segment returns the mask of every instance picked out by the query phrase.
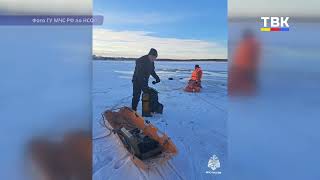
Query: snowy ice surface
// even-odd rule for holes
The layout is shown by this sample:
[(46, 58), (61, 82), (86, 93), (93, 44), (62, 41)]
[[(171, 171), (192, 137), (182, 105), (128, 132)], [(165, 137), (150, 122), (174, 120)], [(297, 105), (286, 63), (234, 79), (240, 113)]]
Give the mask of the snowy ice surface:
[[(171, 180), (182, 179), (188, 180), (199, 179), (224, 179), (226, 172), (227, 148), (227, 133), (226, 129), (227, 113), (227, 62), (156, 62), (156, 70), (162, 81), (154, 86), (150, 82), (154, 79), (150, 76), (149, 85), (155, 88), (159, 91), (159, 100), (164, 106), (164, 114), (145, 119), (148, 119), (162, 131), (168, 134), (176, 145), (179, 151), (177, 155), (166, 163), (148, 171), (144, 171), (136, 167), (130, 158), (128, 153), (116, 136), (113, 134), (105, 138), (99, 138), (107, 134), (109, 131), (100, 125), (101, 117), (101, 113), (105, 110), (109, 108), (125, 106), (131, 106), (132, 88), (131, 78), (133, 73), (134, 65), (134, 61), (93, 61), (93, 87), (92, 91), (93, 103), (93, 147), (93, 180), (112, 179), (112, 180), (141, 179), (146, 179), (150, 180), (165, 179)], [(200, 64), (204, 72), (203, 79), (203, 88), (201, 93), (188, 93), (183, 91), (195, 64)], [(219, 159), (221, 166), (218, 170), (222, 174), (207, 174), (206, 172), (211, 170), (208, 166), (208, 160), (215, 154)], [(141, 113), (141, 101), (138, 108), (138, 112)], [(170, 76), (174, 80), (167, 80)]]

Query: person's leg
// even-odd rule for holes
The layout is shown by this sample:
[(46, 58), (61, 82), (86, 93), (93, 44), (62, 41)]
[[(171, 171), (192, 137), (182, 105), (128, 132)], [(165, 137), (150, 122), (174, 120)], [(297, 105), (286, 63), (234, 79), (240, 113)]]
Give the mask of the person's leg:
[(193, 86), (197, 83), (196, 82), (195, 80), (189, 80), (189, 83), (187, 83), (191, 86)]
[(141, 93), (141, 88), (139, 84), (135, 82), (133, 82), (133, 93), (132, 104), (132, 108), (135, 112), (137, 109), (137, 107), (140, 99)]

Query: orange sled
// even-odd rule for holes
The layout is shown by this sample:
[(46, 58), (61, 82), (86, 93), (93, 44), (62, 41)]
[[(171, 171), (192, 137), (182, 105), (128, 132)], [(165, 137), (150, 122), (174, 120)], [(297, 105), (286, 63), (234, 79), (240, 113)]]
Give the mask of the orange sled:
[(185, 88), (184, 90), (187, 92), (200, 92), (201, 88), (201, 83), (196, 81), (190, 80), (189, 80), (188, 84)]
[[(134, 111), (127, 107), (123, 107), (117, 112), (108, 110), (103, 113), (104, 121), (109, 123), (112, 128), (113, 132), (118, 135), (119, 138), (131, 155), (131, 158), (136, 165), (142, 169), (147, 170), (153, 167), (163, 163), (170, 159), (173, 156), (177, 154), (177, 149), (172, 141), (165, 133), (159, 132), (157, 128), (153, 125), (148, 122), (145, 122), (143, 118)], [(151, 147), (151, 150), (147, 149), (146, 151), (146, 147)]]

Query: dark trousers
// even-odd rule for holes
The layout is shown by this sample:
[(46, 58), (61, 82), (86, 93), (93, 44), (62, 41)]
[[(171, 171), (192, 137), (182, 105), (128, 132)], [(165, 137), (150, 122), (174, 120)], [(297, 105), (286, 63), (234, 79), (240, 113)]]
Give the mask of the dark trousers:
[(132, 105), (132, 109), (136, 111), (137, 109), (137, 108), (140, 98), (142, 90), (142, 88), (140, 84), (134, 81), (133, 82), (133, 90)]

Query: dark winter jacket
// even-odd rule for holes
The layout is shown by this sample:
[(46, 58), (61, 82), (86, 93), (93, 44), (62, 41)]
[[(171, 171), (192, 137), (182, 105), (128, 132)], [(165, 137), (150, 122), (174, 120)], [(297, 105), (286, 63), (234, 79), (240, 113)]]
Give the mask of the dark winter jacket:
[(148, 89), (148, 83), (150, 75), (156, 79), (156, 81), (160, 82), (160, 78), (159, 77), (156, 73), (155, 71), (154, 62), (151, 62), (148, 57), (148, 55), (145, 55), (136, 60), (136, 64), (132, 80), (134, 84), (135, 83), (138, 83), (141, 87), (142, 90), (144, 90)]

